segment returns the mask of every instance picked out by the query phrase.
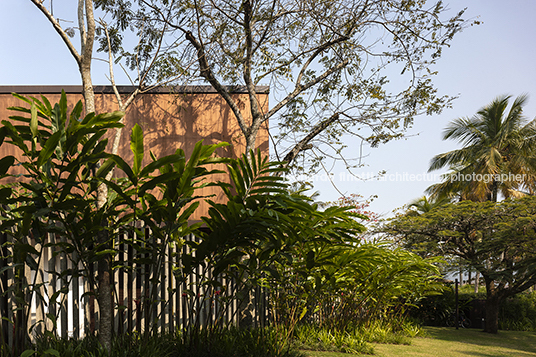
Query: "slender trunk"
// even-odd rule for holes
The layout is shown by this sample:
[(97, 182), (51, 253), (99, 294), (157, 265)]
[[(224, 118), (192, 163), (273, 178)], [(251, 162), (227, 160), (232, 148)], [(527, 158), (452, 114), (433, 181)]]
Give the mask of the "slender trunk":
[[(93, 10), (93, 0), (79, 0), (79, 24), (82, 29), (83, 27), (82, 5), (84, 9), (86, 21), (87, 31), (81, 31), (81, 40), (82, 46), (80, 63), (79, 67), (82, 79), (84, 100), (87, 113), (95, 112), (95, 99), (91, 74), (91, 68), (92, 56), (96, 27)], [(98, 290), (97, 297), (99, 308), (99, 340), (109, 354), (111, 350), (113, 306), (112, 301), (111, 276), (109, 262), (111, 258), (110, 254), (105, 254), (98, 260)], [(98, 187), (97, 198), (97, 208), (100, 209), (106, 204), (107, 198), (107, 186), (102, 184)], [(99, 245), (106, 247), (107, 240), (106, 227), (103, 226), (103, 230), (97, 238)], [(103, 221), (103, 225), (107, 223)]]
[[(98, 261), (98, 287), (97, 298), (99, 306), (99, 328), (98, 332), (99, 336), (99, 340), (108, 353), (111, 351), (112, 335), (112, 327), (113, 309), (111, 284), (112, 286), (109, 261), (110, 255), (107, 254)], [(102, 249), (108, 249), (108, 235), (105, 226), (107, 222), (102, 222), (103, 230), (98, 235), (99, 244), (102, 246)]]
[(475, 281), (474, 292), (477, 293), (479, 292), (479, 282), (480, 276), (479, 271), (476, 271), (475, 274)]
[(485, 305), (485, 325), (484, 332), (492, 333), (494, 334), (498, 333), (498, 321), (499, 311), (500, 297), (494, 286), (494, 282), (488, 278), (486, 278), (487, 297)]
[(471, 285), (472, 276), (472, 272), (470, 268), (468, 271), (468, 275), (467, 284), (470, 285)]
[(248, 157), (250, 152), (250, 151), (255, 149), (256, 140), (257, 132), (253, 133), (250, 132), (249, 135), (246, 136), (246, 144), (245, 153)]
[(100, 342), (107, 351), (111, 351), (112, 333), (112, 312), (113, 310), (111, 284), (111, 276), (107, 260), (103, 260), (99, 262), (99, 289), (98, 293), (99, 315), (99, 328), (98, 333)]
[(80, 66), (81, 75), (82, 79), (83, 91), (84, 102), (85, 102), (86, 113), (90, 113), (95, 112), (95, 100), (93, 87), (91, 77), (91, 68), (90, 64), (84, 64)]
[(497, 181), (493, 181), (492, 183), (491, 192), (491, 201), (493, 202), (497, 202), (498, 200), (498, 183)]
[[(95, 98), (92, 81), (91, 72), (91, 66), (95, 32), (95, 21), (93, 11), (93, 0), (79, 0), (79, 26), (81, 29), (81, 51), (79, 63), (79, 70), (81, 75), (86, 113), (93, 113), (96, 111), (95, 104)], [(100, 344), (101, 343), (109, 354), (111, 350), (112, 330), (112, 320), (113, 308), (111, 298), (111, 292), (110, 269), (109, 265), (110, 255), (106, 254), (99, 259), (98, 264), (98, 287), (97, 298), (99, 309), (99, 327), (98, 331)], [(98, 187), (97, 196), (97, 208), (100, 209), (106, 204), (107, 196), (107, 186), (102, 184)], [(107, 240), (107, 236), (104, 229), (97, 238), (99, 244), (105, 244)], [(84, 24), (84, 14), (87, 22)]]

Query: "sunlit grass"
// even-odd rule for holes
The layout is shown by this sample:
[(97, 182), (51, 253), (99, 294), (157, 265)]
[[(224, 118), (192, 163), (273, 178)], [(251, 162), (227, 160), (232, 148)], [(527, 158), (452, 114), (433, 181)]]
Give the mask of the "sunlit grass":
[[(536, 333), (532, 332), (508, 331), (500, 331), (495, 335), (485, 333), (478, 329), (463, 329), (428, 327), (424, 329), (428, 337), (424, 338), (415, 338), (410, 345), (374, 344), (374, 351), (376, 357), (416, 357), (435, 356), (462, 357), (472, 356), (493, 357), (536, 357)], [(333, 352), (304, 351), (308, 357), (350, 357), (351, 355)]]

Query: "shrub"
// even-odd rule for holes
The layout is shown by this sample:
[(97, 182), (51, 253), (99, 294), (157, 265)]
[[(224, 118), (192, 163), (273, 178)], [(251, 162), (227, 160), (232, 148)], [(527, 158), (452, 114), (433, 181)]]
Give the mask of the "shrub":
[(46, 336), (39, 338), (31, 349), (22, 354), (26, 357), (33, 356), (46, 357), (50, 356), (73, 357), (224, 357), (303, 357), (297, 349), (285, 342), (286, 331), (281, 331), (275, 328), (253, 329), (240, 329), (233, 327), (217, 331), (198, 330), (186, 335), (181, 332), (171, 334), (144, 336), (138, 333), (124, 334), (113, 339), (110, 356), (105, 350), (96, 336), (87, 336), (83, 339), (61, 338)]
[(499, 317), (499, 328), (505, 330), (530, 331), (536, 331), (536, 292), (526, 292), (515, 295), (514, 297), (506, 299), (500, 308)]

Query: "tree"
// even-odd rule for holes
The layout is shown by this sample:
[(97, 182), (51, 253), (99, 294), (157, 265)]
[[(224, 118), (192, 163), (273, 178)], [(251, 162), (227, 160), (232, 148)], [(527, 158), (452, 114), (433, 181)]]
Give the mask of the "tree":
[(93, 58), (93, 47), (95, 38), (96, 26), (94, 15), (94, 11), (93, 0), (82, 0), (78, 1), (78, 27), (80, 38), (80, 50), (77, 50), (70, 37), (74, 36), (74, 28), (63, 29), (58, 19), (55, 18), (52, 10), (47, 9), (44, 5), (44, 0), (30, 0), (44, 15), (49, 21), (55, 30), (62, 39), (65, 44), (78, 65), (82, 81), (84, 99), (87, 113), (95, 112), (95, 107), (93, 86), (91, 76), (91, 66)]
[[(463, 10), (451, 17), (443, 20), (445, 9), (441, 1), (431, 6), (426, 1), (358, 0), (329, 1), (325, 2), (294, 0), (248, 0), (234, 1), (204, 0), (188, 2), (153, 0), (139, 0), (136, 4), (122, 0), (110, 2), (101, 1), (100, 6), (111, 13), (117, 21), (113, 24), (114, 32), (121, 33), (135, 24), (138, 35), (147, 40), (147, 47), (154, 43), (150, 35), (163, 33), (176, 54), (159, 63), (159, 77), (188, 72), (192, 82), (208, 82), (226, 101), (234, 114), (246, 142), (246, 154), (255, 147), (258, 130), (275, 118), (280, 132), (274, 140), (278, 161), (299, 166), (297, 159), (306, 155), (311, 159), (311, 168), (317, 169), (325, 157), (336, 157), (345, 160), (348, 169), (354, 166), (347, 155), (341, 153), (345, 145), (340, 137), (349, 134), (374, 146), (400, 136), (416, 115), (437, 113), (450, 102), (449, 98), (438, 95), (431, 82), (431, 67), (440, 56), (442, 50), (466, 24), (462, 19)], [(256, 84), (269, 83), (275, 101), (267, 112), (257, 98)], [(246, 88), (250, 103), (239, 103), (224, 84)], [(401, 73), (400, 82), (391, 71)], [(184, 63), (196, 63), (189, 68)]]
[[(103, 0), (79, 0), (77, 7), (77, 27), (62, 27), (59, 19), (54, 16), (54, 10), (52, 0), (48, 9), (45, 5), (45, 0), (30, 0), (49, 21), (68, 49), (78, 66), (82, 82), (84, 102), (86, 113), (95, 112), (95, 103), (91, 67), (94, 56), (94, 46), (97, 41), (99, 45), (97, 52), (107, 52), (108, 56), (107, 61), (109, 65), (109, 79), (114, 91), (117, 100), (118, 110), (125, 111), (140, 93), (143, 93), (152, 88), (165, 84), (154, 80), (152, 73), (153, 67), (167, 55), (162, 45), (163, 37), (153, 33), (152, 42), (156, 47), (147, 46), (143, 45), (143, 37), (139, 42), (128, 54), (137, 60), (128, 63), (130, 70), (137, 72), (137, 76), (133, 78), (127, 73), (132, 84), (136, 84), (134, 91), (126, 97), (121, 97), (116, 85), (114, 73), (114, 63), (118, 63), (122, 58), (113, 58), (117, 51), (118, 34), (115, 28), (110, 28), (103, 19), (107, 14), (94, 13), (103, 4)], [(117, 128), (115, 139), (112, 146), (112, 153), (117, 154), (122, 128)], [(76, 35), (79, 31), (80, 41), (79, 50), (71, 39)], [(178, 77), (170, 76), (167, 80), (176, 80)], [(105, 194), (100, 202), (104, 205)], [(113, 175), (109, 173), (109, 178)]]
[[(30, 105), (30, 109), (20, 107), (10, 108), (21, 114), (10, 117), (11, 121), (3, 120), (0, 129), (0, 145), (11, 145), (22, 151), (22, 158), (18, 162), (13, 155), (0, 159), (0, 178), (11, 175), (8, 169), (15, 164), (23, 167), (25, 180), (0, 186), (0, 232), (13, 237), (13, 264), (9, 268), (15, 271), (18, 283), (5, 292), (15, 296), (17, 311), (14, 328), (17, 334), (15, 344), (22, 345), (28, 330), (29, 311), (32, 294), (43, 300), (46, 294), (49, 308), (48, 318), (55, 322), (58, 295), (69, 293), (68, 287), (73, 279), (86, 278), (90, 290), (84, 295), (96, 295), (99, 306), (99, 340), (106, 350), (110, 351), (113, 332), (113, 303), (110, 280), (101, 278), (118, 266), (134, 266), (131, 261), (118, 262), (114, 258), (119, 249), (119, 241), (130, 246), (135, 251), (150, 258), (145, 263), (144, 271), (151, 286), (140, 307), (145, 317), (145, 337), (155, 332), (154, 321), (158, 319), (154, 306), (162, 273), (169, 261), (165, 261), (169, 246), (199, 228), (200, 224), (191, 224), (190, 217), (199, 205), (198, 189), (215, 183), (204, 179), (217, 171), (206, 167), (225, 161), (214, 157), (214, 152), (227, 143), (208, 145), (196, 144), (188, 160), (180, 148), (175, 154), (153, 159), (148, 165), (142, 166), (144, 156), (143, 135), (141, 128), (135, 124), (131, 134), (132, 166), (120, 157), (106, 152), (108, 139), (104, 138), (107, 130), (119, 127), (123, 112), (81, 115), (84, 106), (80, 100), (69, 114), (67, 98), (63, 91), (60, 102), (53, 106), (42, 96), (42, 101), (16, 96)], [(72, 263), (72, 268), (57, 272), (63, 288), (50, 296), (39, 281), (39, 260), (43, 258), (42, 253), (47, 246), (54, 246), (56, 252)], [(105, 184), (111, 192), (104, 206), (98, 204), (98, 188)], [(108, 180), (108, 173), (116, 166), (125, 173), (125, 178)], [(93, 272), (93, 264), (106, 260), (105, 264), (98, 264), (99, 272), (97, 278)], [(34, 282), (28, 282), (31, 274), (24, 274), (26, 265), (32, 272)], [(131, 222), (144, 223), (142, 229)], [(152, 230), (150, 236), (144, 232), (148, 229)]]
[(488, 201), (482, 202), (463, 201), (458, 203), (444, 205), (418, 216), (407, 215), (394, 218), (383, 227), (383, 231), (409, 246), (417, 245), (424, 242), (433, 243), (442, 254), (462, 258), (479, 272), (485, 281), (487, 291), (485, 332), (497, 333), (499, 304), (508, 297), (523, 291), (536, 283), (536, 198), (529, 196), (519, 199), (508, 200), (497, 203)]
[[(77, 13), (78, 27), (62, 28), (60, 20), (53, 16), (53, 5), (51, 0), (49, 10), (44, 4), (44, 0), (30, 0), (49, 21), (55, 30), (62, 39), (78, 66), (82, 82), (85, 110), (87, 114), (95, 112), (95, 100), (91, 70), (93, 58), (93, 49), (97, 37), (100, 43), (99, 51), (108, 51), (108, 57), (110, 81), (117, 99), (119, 110), (124, 112), (133, 101), (137, 95), (147, 90), (146, 85), (151, 78), (148, 74), (151, 66), (155, 64), (160, 53), (162, 38), (158, 39), (154, 38), (157, 48), (148, 55), (146, 52), (142, 53), (143, 60), (137, 60), (130, 68), (138, 70), (138, 73), (143, 72), (135, 78), (138, 87), (126, 98), (121, 97), (115, 83), (113, 67), (113, 45), (112, 40), (116, 38), (113, 29), (109, 30), (108, 26), (102, 19), (96, 20), (94, 9), (102, 2), (97, 0), (78, 0)], [(111, 256), (107, 255), (98, 261), (99, 279), (101, 279), (99, 304), (101, 325), (111, 329), (113, 310), (112, 304), (106, 302), (111, 300), (112, 295), (110, 272), (110, 260)], [(106, 205), (108, 197), (108, 185), (100, 184), (98, 188), (97, 202), (100, 209)], [(119, 148), (122, 126), (118, 126), (116, 130), (115, 137), (111, 150), (112, 154), (117, 154)], [(109, 352), (111, 344), (111, 333), (100, 333), (101, 341)], [(78, 49), (71, 39), (77, 31), (79, 32), (80, 40), (80, 48)], [(100, 244), (106, 244), (105, 229), (99, 232), (101, 236)], [(138, 46), (132, 51), (137, 57), (142, 50), (142, 46)], [(114, 175), (111, 169), (108, 173), (108, 180)], [(109, 298), (104, 298), (105, 292), (109, 292)], [(152, 87), (160, 85), (155, 83)]]
[[(450, 202), (450, 200), (446, 197), (438, 199), (428, 198), (426, 195), (420, 198), (414, 200), (407, 206), (407, 210), (401, 215), (418, 216), (427, 213), (437, 208)], [(425, 241), (420, 243), (413, 242), (410, 244), (403, 244), (406, 242), (402, 242), (402, 247), (424, 258), (436, 256), (440, 255), (436, 243)]]
[(405, 214), (413, 214), (417, 215), (425, 213), (430, 211), (440, 206), (451, 202), (449, 199), (445, 197), (437, 199), (431, 199), (425, 196), (421, 197), (421, 198), (414, 200), (410, 203), (408, 207), (408, 212)]
[(479, 110), (476, 115), (470, 118), (460, 118), (455, 120), (444, 130), (443, 140), (452, 139), (463, 144), (463, 148), (437, 155), (432, 159), (429, 171), (449, 167), (453, 170), (446, 175), (443, 182), (429, 187), (428, 192), (437, 197), (442, 195), (459, 194), (462, 199), (468, 199), (477, 201), (490, 200), (496, 202), (500, 192), (505, 198), (512, 197), (519, 197), (524, 189), (533, 194), (534, 189), (533, 184), (536, 167), (536, 120), (527, 121), (522, 112), (522, 108), (527, 100), (527, 96), (523, 95), (515, 99), (509, 111), (506, 113), (510, 96), (501, 96), (492, 101), (489, 105)]
[[(107, 230), (101, 223), (117, 213), (97, 204), (97, 193), (99, 184), (93, 175), (100, 160), (107, 157), (106, 148), (107, 140), (102, 138), (107, 130), (121, 126), (122, 112), (97, 115), (91, 113), (82, 118), (83, 107), (82, 102), (78, 102), (70, 113), (66, 112), (68, 105), (64, 91), (59, 102), (53, 106), (43, 96), (42, 101), (17, 96), (30, 105), (30, 109), (20, 107), (10, 108), (30, 116), (11, 116), (12, 121), (2, 120), (0, 131), (0, 143), (12, 145), (22, 152), (22, 159), (17, 164), (24, 168), (27, 181), (16, 182), (12, 187), (5, 187), (1, 190), (8, 195), (2, 196), (3, 212), (7, 219), (0, 228), (4, 233), (16, 231), (15, 238), (19, 240), (19, 247), (29, 247), (28, 237), (33, 236), (41, 249), (48, 243), (48, 233), (53, 233), (59, 237), (68, 239), (69, 249), (59, 249), (78, 253), (78, 257), (90, 257), (84, 261), (86, 270), (90, 261), (100, 263), (106, 258), (107, 244)], [(111, 338), (111, 324), (106, 324), (107, 318), (111, 321), (113, 308), (111, 298), (110, 281), (102, 279), (105, 274), (99, 274), (98, 289), (94, 289), (101, 309), (101, 338)], [(92, 275), (86, 274), (88, 281), (93, 289), (97, 286)], [(6, 156), (3, 161), (13, 164), (15, 160), (13, 156)], [(22, 334), (27, 331), (24, 324), (15, 328)], [(31, 252), (40, 255), (33, 247), (27, 251), (23, 250), (24, 256)], [(73, 255), (68, 255), (76, 267), (79, 263)], [(63, 280), (68, 271), (59, 273)], [(31, 269), (37, 269), (37, 264), (32, 264)], [(98, 267), (108, 266), (108, 261)], [(9, 164), (2, 173), (8, 172)], [(95, 242), (95, 235), (101, 239)], [(28, 318), (28, 314), (18, 319)], [(110, 345), (104, 345), (109, 349)]]

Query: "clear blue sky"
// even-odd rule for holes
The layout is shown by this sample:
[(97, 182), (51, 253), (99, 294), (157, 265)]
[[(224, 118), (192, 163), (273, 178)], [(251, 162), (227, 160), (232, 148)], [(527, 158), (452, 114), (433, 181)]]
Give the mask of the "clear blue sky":
[[(365, 177), (381, 170), (387, 170), (386, 180), (351, 181), (345, 180), (345, 170), (334, 171), (332, 179), (345, 194), (357, 193), (367, 197), (373, 195), (379, 196), (372, 204), (372, 210), (385, 214), (421, 196), (426, 188), (437, 181), (419, 180), (417, 175), (426, 173), (430, 159), (435, 155), (456, 148), (456, 142), (441, 142), (441, 132), (449, 121), (457, 117), (471, 116), (480, 108), (501, 94), (519, 95), (526, 92), (531, 97), (524, 113), (531, 119), (536, 116), (536, 25), (534, 19), (536, 8), (536, 0), (455, 0), (446, 2), (454, 12), (467, 6), (466, 18), (477, 18), (484, 23), (466, 29), (453, 40), (451, 48), (446, 49), (435, 70), (440, 71), (434, 80), (441, 93), (459, 96), (451, 109), (446, 110), (440, 115), (418, 118), (407, 139), (383, 145), (376, 149), (367, 149), (366, 166), (356, 172)], [(0, 0), (0, 85), (69, 85), (80, 84), (80, 78), (76, 64), (60, 39), (44, 17), (29, 0)], [(322, 200), (336, 200), (340, 194), (319, 176), (315, 188), (320, 191)], [(56, 16), (65, 19), (73, 18), (74, 8), (64, 6), (75, 6), (75, 1), (55, 0)], [(108, 70), (104, 63), (95, 63), (93, 70), (94, 84), (108, 84), (105, 74)], [(116, 79), (119, 84), (129, 84), (124, 77)], [(412, 174), (415, 180), (411, 181)]]

